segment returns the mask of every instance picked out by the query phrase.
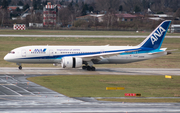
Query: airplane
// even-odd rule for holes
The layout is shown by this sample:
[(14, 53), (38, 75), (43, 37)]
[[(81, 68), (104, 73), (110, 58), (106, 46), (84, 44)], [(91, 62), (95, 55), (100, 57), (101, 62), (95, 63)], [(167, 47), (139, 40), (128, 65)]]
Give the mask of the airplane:
[(90, 71), (94, 71), (97, 69), (92, 65), (97, 64), (122, 64), (140, 61), (151, 59), (159, 57), (172, 53), (166, 50), (168, 48), (161, 48), (162, 43), (164, 39), (169, 26), (171, 22), (171, 20), (165, 20), (142, 42), (138, 45), (134, 46), (111, 46), (107, 45), (103, 46), (51, 46), (47, 45), (43, 46), (25, 46), (16, 48), (10, 51), (4, 58), (6, 61), (15, 63), (19, 66), (19, 70), (23, 69), (22, 68), (22, 63), (28, 63), (35, 64), (33, 63), (46, 64), (51, 64), (56, 65), (54, 66), (61, 65), (63, 69), (64, 68), (78, 68), (82, 67), (82, 69)]

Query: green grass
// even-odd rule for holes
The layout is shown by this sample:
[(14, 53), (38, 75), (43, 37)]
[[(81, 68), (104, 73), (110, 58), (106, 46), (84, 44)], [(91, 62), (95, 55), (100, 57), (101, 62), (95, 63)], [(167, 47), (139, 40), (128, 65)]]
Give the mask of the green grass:
[[(22, 46), (33, 45), (80, 45), (107, 45), (107, 44), (119, 46), (134, 45), (136, 45), (143, 41), (145, 39), (139, 38), (69, 38), (55, 37), (49, 38), (51, 37), (0, 37), (0, 52), (1, 50), (0, 57), (0, 67), (16, 67), (18, 66), (14, 63), (7, 62), (3, 60), (4, 56), (11, 50), (18, 47)], [(123, 68), (135, 68), (133, 67), (142, 68), (180, 68), (180, 43), (179, 45), (180, 39), (173, 38), (175, 39), (173, 39), (165, 38), (164, 42), (162, 45), (162, 47), (166, 47), (169, 49), (178, 49), (178, 51), (175, 51), (173, 54), (166, 56), (158, 58), (145, 61), (132, 63), (128, 64), (121, 64), (117, 65), (113, 64), (97, 65), (94, 66), (98, 67), (102, 67)], [(42, 64), (23, 64), (23, 66), (28, 67), (52, 67), (52, 64), (40, 65)]]
[[(27, 35), (33, 35), (31, 34), (36, 35), (148, 35), (151, 33), (149, 32), (141, 32), (141, 31), (138, 33), (135, 32), (137, 31), (96, 31), (80, 30), (23, 30), (25, 31), (21, 30), (17, 30), (7, 29), (9, 30), (5, 29), (7, 30), (0, 30), (0, 34), (12, 34)], [(167, 33), (167, 35), (175, 36), (179, 36), (179, 34), (177, 33)]]
[[(119, 75), (60, 75), (58, 76), (46, 76), (27, 78), (31, 81), (58, 92), (70, 97), (124, 97), (125, 92), (126, 93), (139, 93), (144, 97), (179, 97), (180, 95), (180, 89), (179, 91), (180, 83), (180, 76), (173, 76), (173, 79), (167, 79), (166, 80), (164, 76), (154, 76), (156, 75), (149, 76), (145, 76), (139, 75), (141, 76)], [(106, 90), (106, 87), (125, 87), (125, 90)]]
[(0, 30), (0, 34), (15, 34), (30, 35), (34, 34), (35, 35), (147, 35), (150, 33), (148, 32), (144, 33), (140, 32), (141, 33), (137, 33), (134, 31), (92, 31), (82, 30), (84, 31), (80, 30), (27, 30), (23, 31), (19, 30), (20, 31), (16, 30)]

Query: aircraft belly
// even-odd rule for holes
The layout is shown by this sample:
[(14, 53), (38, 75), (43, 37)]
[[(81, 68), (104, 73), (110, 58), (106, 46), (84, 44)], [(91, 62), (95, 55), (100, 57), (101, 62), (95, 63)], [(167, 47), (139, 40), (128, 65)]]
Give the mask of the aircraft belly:
[(114, 56), (107, 58), (105, 58), (95, 64), (109, 64), (107, 63), (112, 64), (121, 64), (134, 62), (141, 61), (154, 58), (166, 55), (167, 54), (162, 53), (153, 55), (150, 55), (146, 53), (144, 54), (145, 53), (141, 54), (136, 54), (122, 55)]
[[(115, 63), (115, 64), (124, 64), (124, 63), (130, 63), (131, 62), (139, 61), (140, 59), (138, 59), (138, 56), (136, 56), (134, 57), (134, 55), (118, 55), (118, 56), (114, 56), (114, 57), (112, 57), (108, 59), (109, 63)], [(141, 60), (142, 60), (142, 59)]]
[(134, 62), (145, 60), (146, 59), (108, 59), (110, 64), (122, 64)]
[(150, 55), (146, 53), (147, 54), (138, 54), (124, 55), (120, 55), (111, 57), (103, 61), (107, 61), (103, 63), (106, 63), (108, 61), (109, 64), (121, 64), (134, 62), (146, 60), (155, 58), (163, 56), (167, 54), (165, 51), (164, 53), (154, 54), (155, 55)]
[(105, 59), (103, 59), (97, 63), (100, 64), (121, 64), (133, 62), (140, 61), (143, 59), (139, 59), (135, 58), (125, 55), (121, 56), (120, 54), (119, 56), (112, 57)]

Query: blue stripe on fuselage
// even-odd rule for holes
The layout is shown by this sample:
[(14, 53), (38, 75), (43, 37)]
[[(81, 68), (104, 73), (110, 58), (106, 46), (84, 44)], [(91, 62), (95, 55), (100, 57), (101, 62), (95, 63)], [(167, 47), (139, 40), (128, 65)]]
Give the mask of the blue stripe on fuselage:
[[(72, 56), (73, 57), (87, 55), (102, 54), (102, 52), (93, 52), (89, 53), (83, 53), (69, 54), (59, 55), (47, 56), (33, 57), (19, 58), (22, 59), (62, 59), (63, 57), (67, 57)], [(140, 48), (134, 49), (120, 50), (107, 51), (103, 51), (103, 53), (119, 52), (125, 51), (128, 51), (139, 50), (134, 52), (127, 52), (119, 54), (121, 55), (136, 54), (139, 54), (153, 52), (158, 52), (163, 51), (158, 49), (146, 48), (142, 47)]]
[(122, 53), (119, 55), (129, 55), (132, 54), (130, 55), (137, 54), (149, 53), (162, 52), (163, 50), (158, 49), (146, 48), (142, 47), (138, 49), (140, 49), (140, 50), (136, 52)]
[(67, 57), (72, 56), (73, 57), (77, 56), (90, 55), (99, 54), (106, 53), (117, 52), (128, 51), (139, 50), (139, 47), (138, 49), (134, 49), (120, 50), (105, 51), (97, 52), (82, 53), (70, 54), (59, 55), (47, 56), (33, 57), (19, 58), (20, 59), (62, 59), (62, 57)]

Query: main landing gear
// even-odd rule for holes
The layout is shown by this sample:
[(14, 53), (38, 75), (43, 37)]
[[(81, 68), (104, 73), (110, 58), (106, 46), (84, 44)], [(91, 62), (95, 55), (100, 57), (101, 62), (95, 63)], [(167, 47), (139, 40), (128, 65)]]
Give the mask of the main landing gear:
[(89, 61), (84, 63), (86, 65), (81, 67), (83, 68), (81, 69), (91, 71), (95, 71), (97, 69), (93, 66), (93, 62), (92, 61)]
[(97, 69), (93, 66), (82, 66), (82, 69), (85, 70), (91, 71), (95, 71)]

